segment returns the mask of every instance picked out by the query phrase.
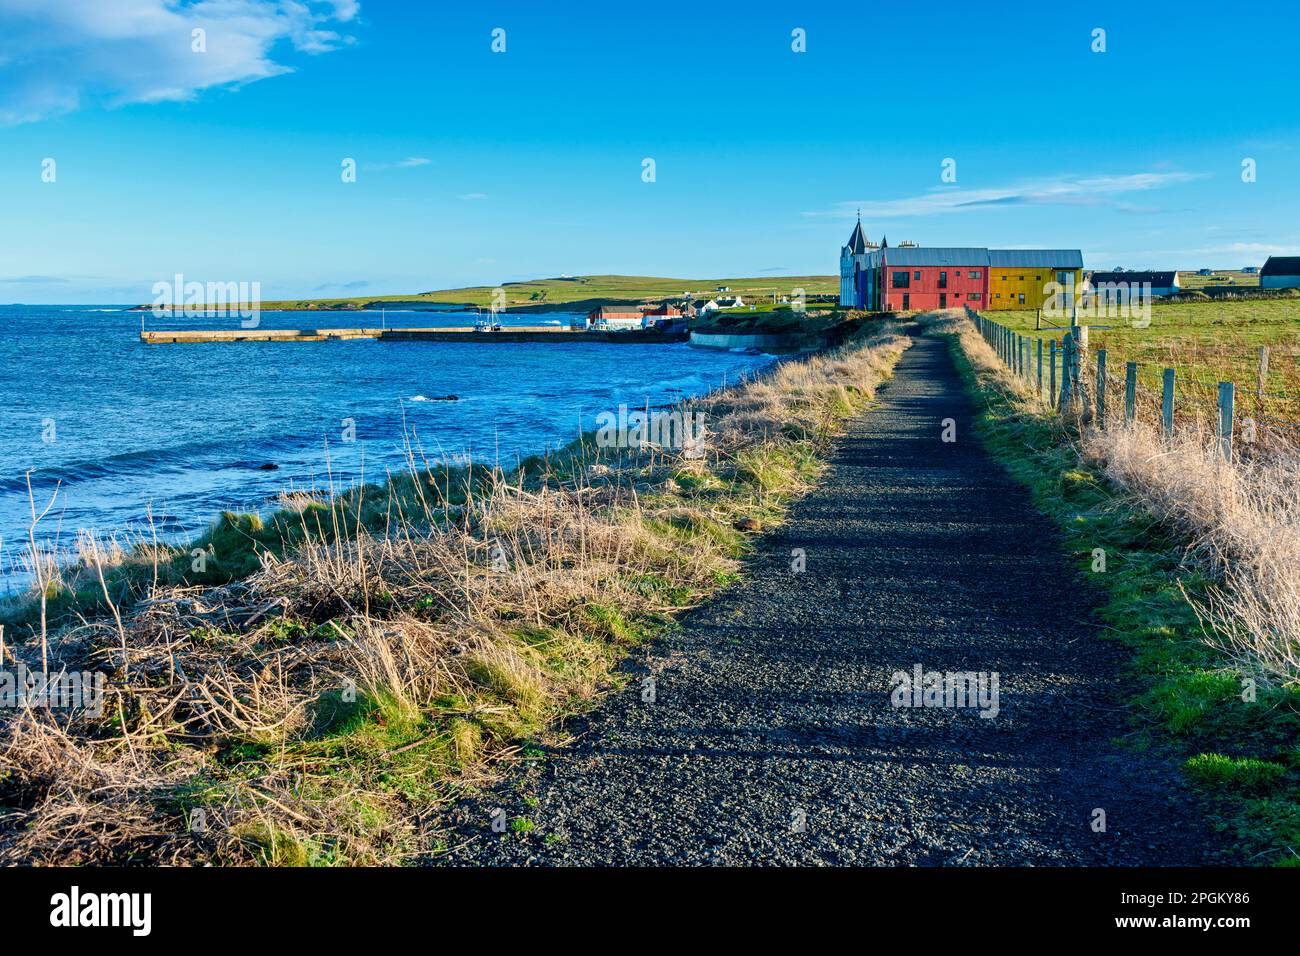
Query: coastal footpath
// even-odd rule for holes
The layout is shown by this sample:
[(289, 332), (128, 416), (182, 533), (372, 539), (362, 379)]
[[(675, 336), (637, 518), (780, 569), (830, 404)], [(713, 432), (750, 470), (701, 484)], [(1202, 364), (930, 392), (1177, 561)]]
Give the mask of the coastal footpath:
[[(1194, 865), (1216, 859), (1202, 813), (1173, 760), (1154, 751), (1134, 754), (1115, 743), (1128, 729), (1120, 677), (1125, 654), (1088, 619), (1097, 595), (1080, 596), (1060, 533), (974, 434), (974, 407), (942, 339), (920, 338), (903, 356), (876, 406), (856, 416), (838, 441), (816, 489), (793, 504), (788, 521), (761, 541), (743, 579), (693, 613), (634, 665), (627, 686), (589, 717), (564, 728), (572, 741), (544, 750), (519, 779), (462, 807), (442, 863), (620, 865), (708, 864), (879, 865)], [(917, 672), (997, 674), (999, 695), (963, 707), (923, 706), (919, 694), (896, 695), (893, 674)], [(522, 822), (501, 835), (488, 826), (494, 812)], [(1096, 829), (1096, 809), (1104, 809), (1105, 831)]]

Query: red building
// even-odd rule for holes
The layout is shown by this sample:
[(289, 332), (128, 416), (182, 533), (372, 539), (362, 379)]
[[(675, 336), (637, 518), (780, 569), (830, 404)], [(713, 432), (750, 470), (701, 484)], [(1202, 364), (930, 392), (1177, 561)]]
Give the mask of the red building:
[(683, 314), (681, 310), (673, 306), (666, 304), (661, 304), (653, 307), (647, 306), (642, 307), (642, 311), (643, 315), (649, 318), (656, 318), (660, 319), (665, 318), (674, 319), (681, 318)]
[(868, 268), (861, 273), (860, 281), (866, 286), (862, 291), (867, 308), (888, 311), (957, 308), (968, 305), (975, 309), (985, 308), (989, 287), (989, 253), (985, 248), (939, 248), (907, 247), (891, 248), (883, 244), (881, 248), (868, 254)]

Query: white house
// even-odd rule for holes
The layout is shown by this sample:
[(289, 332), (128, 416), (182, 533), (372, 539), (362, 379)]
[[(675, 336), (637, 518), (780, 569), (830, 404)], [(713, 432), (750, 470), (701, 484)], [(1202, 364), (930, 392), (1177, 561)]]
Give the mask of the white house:
[(1261, 288), (1268, 289), (1300, 288), (1300, 256), (1270, 256), (1259, 273), (1259, 283)]

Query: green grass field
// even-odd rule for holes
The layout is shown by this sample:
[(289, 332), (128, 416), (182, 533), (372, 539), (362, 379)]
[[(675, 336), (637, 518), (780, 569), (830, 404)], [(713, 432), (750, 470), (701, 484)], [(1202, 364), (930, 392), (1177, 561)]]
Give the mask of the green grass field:
[[(600, 305), (632, 304), (678, 297), (690, 292), (698, 299), (707, 299), (721, 294), (740, 295), (747, 303), (772, 305), (772, 296), (791, 295), (797, 289), (803, 289), (806, 295), (838, 294), (839, 280), (837, 276), (689, 279), (639, 276), (601, 275), (549, 278), (502, 284), (506, 309), (537, 311), (584, 311)], [(360, 309), (394, 303), (444, 304), (486, 308), (494, 304), (495, 286), (479, 286), (423, 292), (418, 294), (377, 296), (356, 298), (283, 300), (262, 302), (261, 309)], [(719, 287), (729, 287), (729, 293), (719, 293)]]
[(1189, 272), (1185, 271), (1179, 272), (1179, 282), (1182, 289), (1188, 291), (1206, 288), (1235, 287), (1259, 287), (1259, 274), (1250, 274), (1237, 270), (1216, 271), (1210, 276), (1202, 276), (1193, 271)]
[[(1140, 384), (1153, 391), (1159, 390), (1162, 368), (1176, 368), (1179, 398), (1188, 405), (1213, 406), (1219, 381), (1232, 381), (1237, 387), (1239, 413), (1300, 422), (1300, 298), (1165, 304), (1153, 305), (1150, 325), (1140, 328), (1123, 319), (1080, 319), (1090, 326), (1089, 349), (1106, 348), (1110, 374), (1122, 376), (1125, 361), (1138, 362)], [(1018, 332), (1034, 337), (1061, 339), (1062, 330), (1048, 323), (1064, 324), (1064, 318), (1044, 319), (1042, 330), (1035, 330), (1036, 312), (1028, 310), (987, 312), (988, 317)], [(1265, 383), (1263, 403), (1255, 403), (1260, 346), (1269, 346), (1269, 373)]]

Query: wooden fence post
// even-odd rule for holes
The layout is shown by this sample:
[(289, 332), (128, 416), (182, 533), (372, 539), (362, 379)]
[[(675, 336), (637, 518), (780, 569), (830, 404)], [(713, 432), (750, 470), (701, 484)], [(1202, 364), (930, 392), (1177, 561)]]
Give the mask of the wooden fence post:
[(1106, 377), (1106, 348), (1098, 348), (1097, 353), (1096, 378), (1095, 388), (1096, 396), (1096, 420), (1098, 429), (1105, 429), (1105, 399)]
[[(1085, 344), (1083, 340), (1078, 337), (1078, 327), (1071, 336), (1071, 402), (1080, 402), (1085, 400), (1084, 386), (1084, 377), (1087, 372), (1085, 354), (1083, 348)], [(1086, 407), (1084, 411), (1091, 412)]]
[(1050, 340), (1050, 382), (1049, 405), (1054, 408), (1056, 407), (1057, 397), (1057, 344), (1054, 338)]
[(1041, 337), (1036, 339), (1037, 365), (1037, 394), (1041, 397), (1043, 393), (1043, 342)]
[(1131, 361), (1126, 363), (1125, 396), (1125, 425), (1131, 425), (1135, 419), (1137, 370), (1137, 363)]
[(1063, 413), (1067, 410), (1073, 397), (1073, 354), (1074, 346), (1071, 334), (1067, 333), (1062, 340), (1062, 370), (1059, 408)]
[(1163, 436), (1167, 439), (1172, 436), (1175, 386), (1175, 369), (1166, 367), (1163, 371), (1162, 390), (1162, 406), (1161, 416)]
[(1259, 352), (1259, 360), (1256, 395), (1256, 414), (1263, 400), (1265, 389), (1265, 384), (1269, 367), (1269, 347), (1265, 345), (1260, 347)]
[(1218, 387), (1218, 408), (1219, 412), (1218, 429), (1218, 440), (1221, 457), (1226, 461), (1232, 461), (1232, 438), (1235, 388), (1233, 382), (1219, 382)]

